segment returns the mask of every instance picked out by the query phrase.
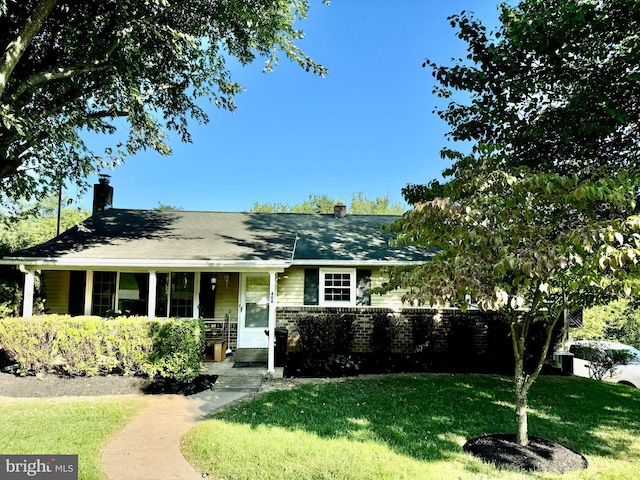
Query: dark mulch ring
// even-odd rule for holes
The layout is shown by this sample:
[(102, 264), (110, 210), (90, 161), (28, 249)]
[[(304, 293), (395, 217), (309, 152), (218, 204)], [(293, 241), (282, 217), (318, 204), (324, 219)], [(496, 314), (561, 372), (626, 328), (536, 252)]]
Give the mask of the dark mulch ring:
[(529, 471), (561, 473), (587, 468), (588, 462), (584, 456), (557, 443), (535, 437), (529, 437), (529, 444), (526, 448), (516, 444), (516, 434), (498, 434), (473, 438), (464, 445), (463, 450), (487, 463), (493, 464), (500, 468)]

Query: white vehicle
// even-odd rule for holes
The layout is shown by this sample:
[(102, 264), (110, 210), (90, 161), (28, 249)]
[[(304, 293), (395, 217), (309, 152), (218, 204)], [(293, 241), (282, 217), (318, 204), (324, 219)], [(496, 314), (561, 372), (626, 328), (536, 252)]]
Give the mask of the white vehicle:
[[(631, 346), (615, 342), (587, 340), (569, 342), (569, 352), (573, 354), (573, 374), (577, 376), (600, 379), (607, 381), (624, 384), (640, 388), (640, 351)], [(626, 362), (622, 364), (617, 362), (621, 359)]]

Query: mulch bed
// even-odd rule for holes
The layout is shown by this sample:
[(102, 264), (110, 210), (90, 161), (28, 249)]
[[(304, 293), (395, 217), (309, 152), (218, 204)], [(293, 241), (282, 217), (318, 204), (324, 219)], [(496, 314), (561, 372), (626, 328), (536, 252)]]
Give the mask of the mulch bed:
[(217, 379), (217, 375), (201, 375), (192, 382), (184, 383), (165, 381), (152, 382), (147, 379), (137, 377), (113, 375), (90, 377), (73, 377), (52, 375), (32, 376), (19, 376), (9, 373), (0, 373), (0, 396), (23, 398), (34, 398), (72, 396), (92, 396), (138, 394), (177, 394), (190, 395), (211, 388)]
[(526, 448), (517, 444), (515, 434), (498, 434), (480, 437), (470, 440), (464, 445), (463, 450), (487, 463), (493, 464), (500, 468), (529, 471), (561, 473), (587, 468), (588, 462), (584, 456), (557, 443), (535, 437), (529, 437), (529, 444)]

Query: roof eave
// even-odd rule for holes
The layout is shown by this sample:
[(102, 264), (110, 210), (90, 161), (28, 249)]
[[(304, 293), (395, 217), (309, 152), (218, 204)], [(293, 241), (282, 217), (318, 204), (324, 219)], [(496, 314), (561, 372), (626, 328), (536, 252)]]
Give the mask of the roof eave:
[(362, 266), (378, 267), (401, 266), (405, 266), (420, 265), (430, 261), (430, 258), (423, 260), (413, 260), (409, 261), (403, 260), (330, 260), (304, 259), (293, 260), (290, 266), (343, 266), (347, 267)]
[(11, 265), (16, 266), (20, 265), (43, 268), (52, 268), (56, 269), (69, 268), (134, 268), (157, 269), (208, 269), (212, 268), (221, 269), (229, 269), (234, 271), (264, 269), (282, 271), (290, 266), (291, 261), (273, 260), (175, 260), (153, 259), (106, 259), (76, 258), (66, 259), (62, 258), (30, 257), (6, 257), (0, 260), (0, 265)]

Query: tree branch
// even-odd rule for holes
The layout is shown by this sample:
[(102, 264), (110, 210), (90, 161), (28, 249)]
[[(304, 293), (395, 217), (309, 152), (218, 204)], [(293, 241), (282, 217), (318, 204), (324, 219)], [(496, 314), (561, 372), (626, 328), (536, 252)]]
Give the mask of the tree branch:
[(28, 78), (12, 97), (13, 102), (16, 100), (31, 87), (50, 81), (67, 78), (85, 73), (89, 73), (106, 69), (110, 67), (110, 65), (106, 63), (108, 59), (108, 55), (103, 61), (96, 61), (91, 64), (80, 65), (72, 67), (63, 67), (46, 72), (41, 72), (33, 75)]
[(103, 118), (112, 117), (110, 118), (119, 117), (124, 117), (128, 116), (130, 112), (127, 110), (116, 110), (111, 109), (107, 110), (98, 111), (91, 113), (87, 114), (87, 118)]
[(41, 0), (36, 6), (23, 27), (15, 38), (9, 43), (5, 49), (2, 62), (0, 65), (0, 99), (17, 64), (35, 36), (37, 34), (55, 6), (58, 0)]

